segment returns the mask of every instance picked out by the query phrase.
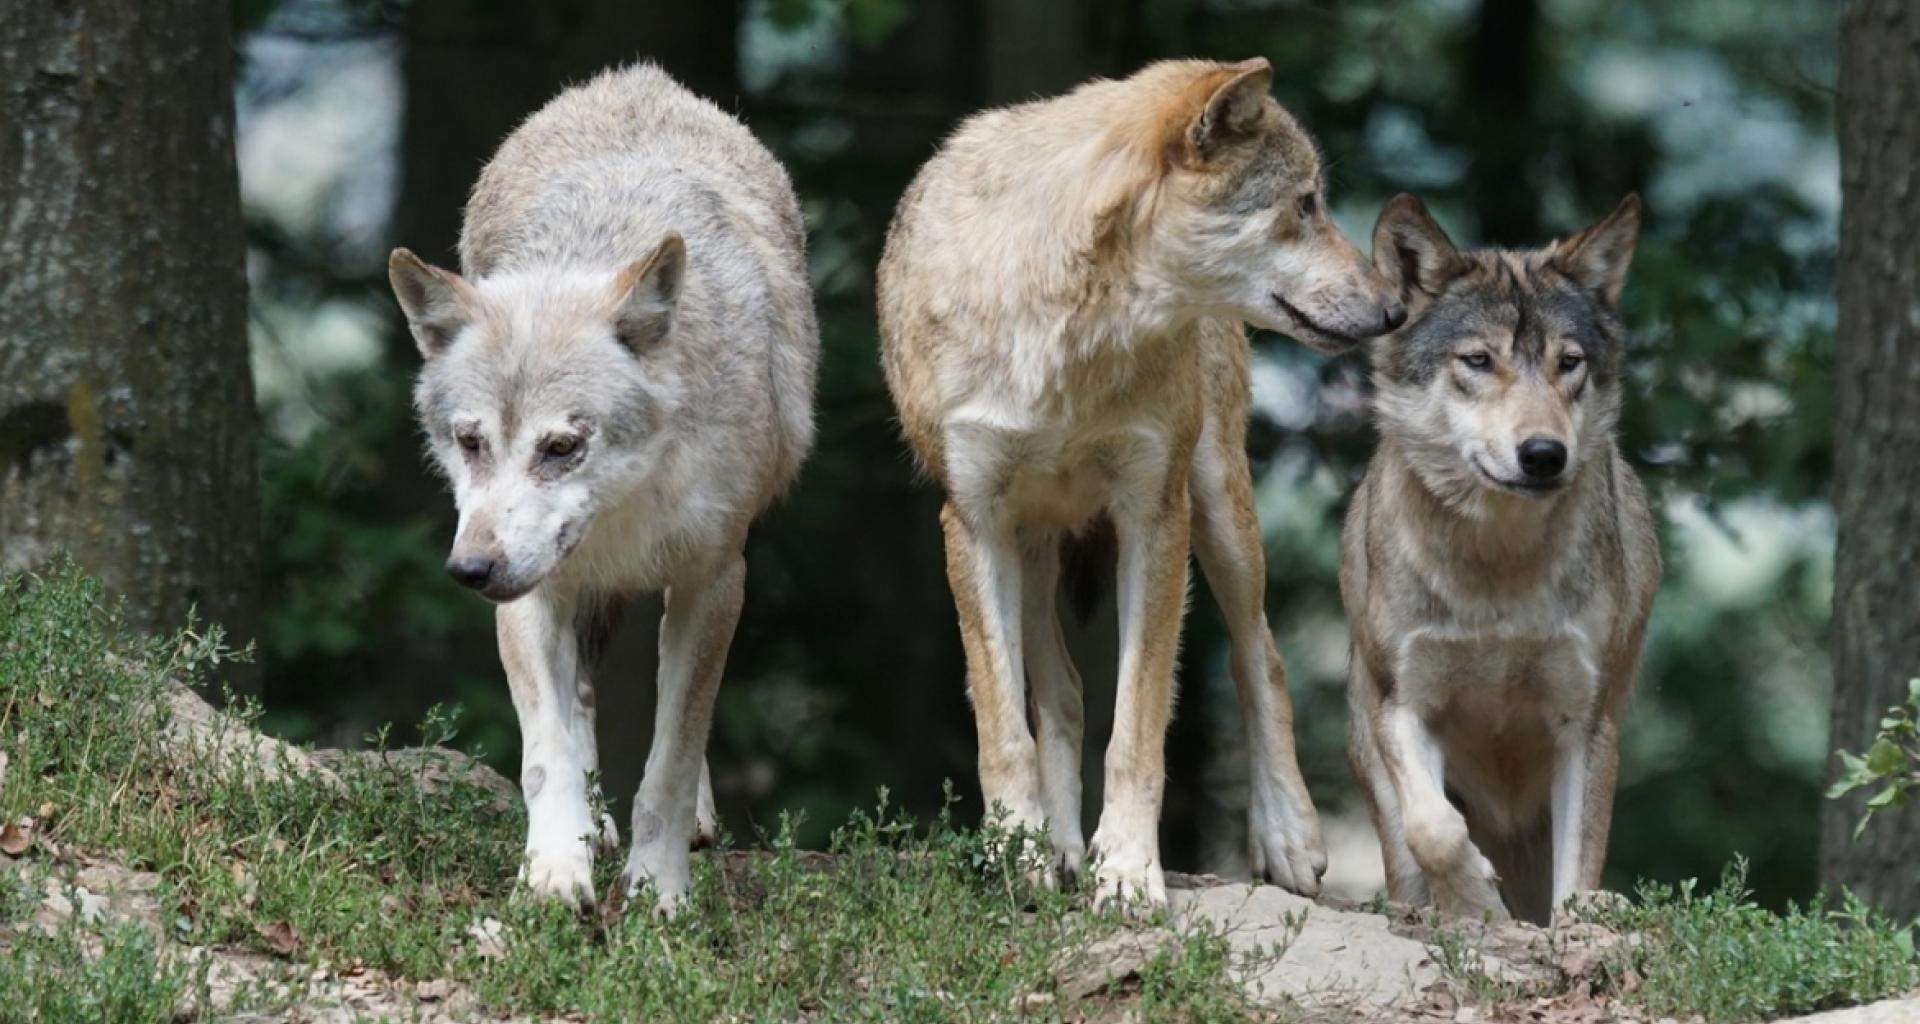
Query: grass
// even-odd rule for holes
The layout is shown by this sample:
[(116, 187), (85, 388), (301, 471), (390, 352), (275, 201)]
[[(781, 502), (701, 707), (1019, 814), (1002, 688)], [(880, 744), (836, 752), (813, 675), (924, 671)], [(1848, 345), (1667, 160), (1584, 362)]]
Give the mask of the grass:
[(1639, 937), (1637, 943), (1617, 945), (1604, 959), (1603, 966), (1614, 988), (1626, 992), (1636, 1004), (1661, 1015), (1699, 1015), (1713, 1024), (1771, 1020), (1874, 1001), (1911, 992), (1920, 981), (1915, 955), (1914, 924), (1896, 924), (1846, 893), (1837, 907), (1820, 900), (1776, 914), (1755, 904), (1747, 888), (1744, 862), (1729, 866), (1717, 888), (1702, 894), (1692, 880), (1677, 886), (1642, 884), (1637, 900), (1593, 909), (1590, 919), (1615, 931)]
[[(1080, 1000), (1052, 997), (1058, 953), (1132, 926), (1118, 914), (1089, 911), (1081, 894), (1028, 889), (1017, 843), (940, 818), (920, 826), (881, 806), (835, 831), (828, 861), (795, 848), (787, 821), (754, 854), (699, 858), (691, 911), (664, 925), (641, 912), (603, 921), (513, 896), (524, 820), (475, 784), (452, 784), (428, 793), (379, 759), (353, 759), (338, 770), (339, 785), (268, 770), (246, 757), (188, 763), (160, 755), (165, 680), (198, 682), (230, 656), (216, 628), (151, 639), (129, 633), (94, 581), (68, 565), (0, 580), (0, 750), (10, 764), (0, 785), (0, 822), (33, 816), (36, 850), (94, 851), (159, 875), (164, 941), (139, 928), (74, 923), (50, 935), (20, 926), (34, 897), (0, 890), (0, 1021), (170, 1021), (205, 978), (172, 949), (233, 946), (341, 968), (367, 967), (412, 980), (454, 979), (488, 1011), (504, 1015), (578, 1013), (588, 1020), (1062, 1021), (1109, 1017), (1123, 1006), (1144, 1020), (1271, 1020), (1228, 980), (1234, 957), (1222, 935), (1182, 925), (1181, 940), (1130, 979)], [(421, 738), (434, 744), (451, 739), (452, 719), (434, 715)], [(618, 858), (604, 858), (600, 889), (608, 890)]]

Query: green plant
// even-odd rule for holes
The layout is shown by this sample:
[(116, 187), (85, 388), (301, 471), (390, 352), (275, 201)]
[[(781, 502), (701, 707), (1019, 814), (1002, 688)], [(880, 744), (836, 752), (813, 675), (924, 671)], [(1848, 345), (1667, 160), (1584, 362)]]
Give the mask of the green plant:
[(1912, 926), (1895, 924), (1848, 893), (1835, 908), (1818, 899), (1778, 915), (1754, 904), (1746, 885), (1746, 864), (1739, 860), (1726, 870), (1717, 888), (1702, 895), (1692, 879), (1675, 886), (1643, 883), (1634, 902), (1591, 904), (1587, 918), (1629, 937), (1604, 953), (1602, 971), (1616, 990), (1655, 1015), (1698, 1016), (1713, 1024), (1768, 1020), (1868, 1002), (1908, 992), (1920, 979)]
[(1879, 787), (1868, 798), (1853, 834), (1857, 840), (1877, 812), (1906, 805), (1911, 792), (1920, 788), (1920, 676), (1909, 681), (1907, 702), (1889, 708), (1880, 721), (1875, 739), (1862, 757), (1843, 750), (1837, 753), (1843, 765), (1841, 775), (1827, 791), (1828, 798), (1838, 798), (1856, 789)]

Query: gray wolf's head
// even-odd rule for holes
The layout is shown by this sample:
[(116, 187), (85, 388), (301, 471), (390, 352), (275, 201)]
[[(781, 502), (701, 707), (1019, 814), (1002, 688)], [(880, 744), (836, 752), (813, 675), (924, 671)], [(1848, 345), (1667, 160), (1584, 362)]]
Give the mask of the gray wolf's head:
[(424, 263), (405, 249), (394, 250), (389, 263), (390, 282), (425, 361), (415, 389), (415, 407), (427, 435), (431, 457), (453, 486), (460, 525), (446, 567), (456, 580), (495, 601), (509, 601), (531, 591), (575, 548), (597, 512), (631, 493), (659, 457), (658, 428), (673, 409), (677, 388), (658, 353), (671, 342), (686, 257), (680, 236), (669, 234), (649, 256), (615, 273), (567, 270), (500, 274), (474, 282)]
[(1408, 323), (1375, 345), (1373, 360), (1380, 430), (1400, 444), (1427, 485), (1441, 497), (1460, 500), (1488, 491), (1542, 498), (1553, 495), (1604, 452), (1617, 422), (1624, 329), (1617, 308), (1640, 227), (1641, 203), (1630, 194), (1606, 217), (1580, 233), (1535, 251), (1457, 251), (1417, 198), (1402, 194), (1386, 205), (1374, 230), (1373, 254), (1377, 269), (1397, 286), (1409, 310)]
[(1268, 95), (1273, 70), (1264, 58), (1238, 63), (1170, 62), (1149, 67), (1135, 77), (1151, 95), (1151, 125), (1130, 127), (1139, 145), (1150, 149), (1141, 162), (1158, 170), (1141, 201), (1122, 208), (1113, 236), (1129, 236), (1153, 269), (1168, 277), (1202, 309), (1284, 333), (1321, 351), (1341, 352), (1398, 325), (1405, 317), (1400, 299), (1333, 222), (1326, 209), (1324, 179), (1317, 147), (1299, 123)]

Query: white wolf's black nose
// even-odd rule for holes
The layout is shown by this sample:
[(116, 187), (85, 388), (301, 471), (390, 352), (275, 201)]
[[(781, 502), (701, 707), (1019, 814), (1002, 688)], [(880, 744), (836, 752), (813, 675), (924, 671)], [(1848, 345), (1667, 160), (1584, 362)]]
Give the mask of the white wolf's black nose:
[(1567, 464), (1567, 450), (1564, 444), (1556, 440), (1542, 437), (1533, 437), (1522, 442), (1518, 448), (1518, 461), (1523, 472), (1529, 479), (1544, 480), (1558, 476)]
[(455, 556), (448, 561), (446, 568), (450, 576), (461, 585), (477, 590), (486, 588), (494, 573), (497, 563), (485, 556)]

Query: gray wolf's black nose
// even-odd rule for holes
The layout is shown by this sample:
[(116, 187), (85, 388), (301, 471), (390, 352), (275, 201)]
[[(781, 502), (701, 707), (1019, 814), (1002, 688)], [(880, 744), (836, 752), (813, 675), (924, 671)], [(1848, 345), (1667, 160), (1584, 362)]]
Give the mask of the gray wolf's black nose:
[(1397, 300), (1391, 300), (1383, 312), (1383, 320), (1384, 328), (1382, 333), (1389, 333), (1397, 329), (1404, 324), (1407, 318), (1407, 311), (1405, 305)]
[(484, 556), (456, 556), (448, 561), (446, 568), (450, 576), (463, 586), (477, 590), (484, 588), (489, 582), (497, 566), (493, 560)]
[(1542, 437), (1533, 437), (1522, 442), (1518, 449), (1518, 459), (1521, 469), (1527, 477), (1536, 480), (1550, 479), (1560, 474), (1567, 464), (1567, 448), (1559, 441)]

